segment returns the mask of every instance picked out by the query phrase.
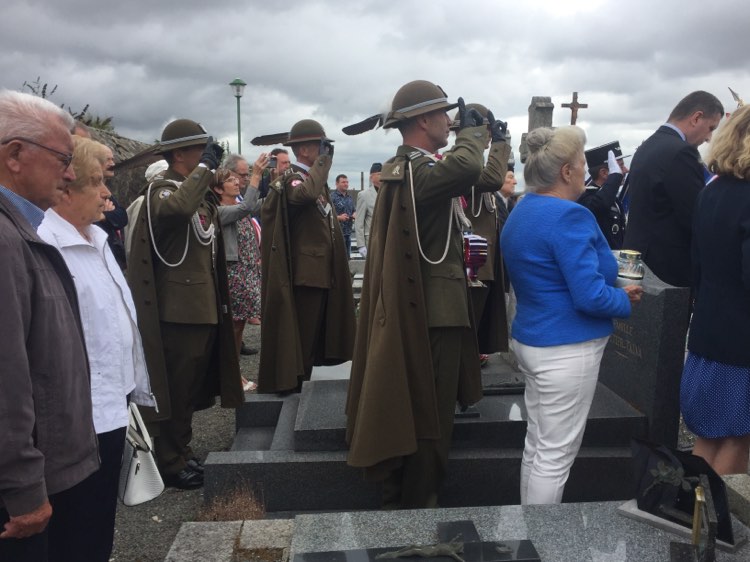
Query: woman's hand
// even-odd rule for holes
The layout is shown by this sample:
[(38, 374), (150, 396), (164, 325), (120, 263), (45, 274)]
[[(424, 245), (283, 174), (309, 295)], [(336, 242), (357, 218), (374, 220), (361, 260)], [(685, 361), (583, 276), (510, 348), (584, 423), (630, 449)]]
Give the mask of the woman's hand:
[(268, 153), (261, 153), (257, 160), (253, 163), (252, 170), (253, 175), (257, 175), (260, 176), (265, 168), (269, 161), (269, 157)]
[(643, 294), (643, 290), (641, 286), (634, 285), (624, 286), (623, 289), (627, 295), (631, 304), (634, 304), (640, 302), (642, 294)]

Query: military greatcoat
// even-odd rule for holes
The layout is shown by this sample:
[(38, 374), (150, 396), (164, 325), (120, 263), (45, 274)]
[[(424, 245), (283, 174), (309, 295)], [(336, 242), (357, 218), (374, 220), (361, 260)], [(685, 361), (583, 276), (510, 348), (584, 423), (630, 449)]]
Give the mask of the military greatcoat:
[[(486, 127), (461, 130), (449, 158), (440, 161), (412, 147), (402, 145), (394, 158), (384, 165), (372, 225), (360, 307), (360, 316), (347, 403), (347, 440), (350, 446), (348, 461), (351, 466), (373, 468), (376, 474), (379, 466), (394, 466), (395, 459), (416, 453), (418, 439), (440, 441), (441, 433), (429, 331), (434, 328), (460, 329), (462, 338), (457, 400), (465, 406), (476, 402), (483, 396), (475, 332), (472, 327), (466, 276), (463, 264), (463, 240), (452, 219), (452, 198), (468, 194), (482, 171)], [(446, 247), (447, 235), (448, 253), (439, 264), (431, 264), (421, 257), (419, 243), (428, 260), (439, 261)], [(412, 196), (410, 176), (413, 176), (414, 200)]]
[[(150, 408), (141, 408), (146, 421), (159, 421), (171, 418), (168, 379), (161, 332), (161, 322), (201, 325), (218, 325), (218, 333), (199, 406), (210, 405), (218, 394), (224, 407), (238, 407), (244, 402), (237, 353), (234, 339), (223, 244), (215, 198), (207, 189), (214, 174), (203, 166), (199, 166), (186, 178), (170, 170), (151, 184), (149, 204), (143, 203), (135, 223), (127, 273), (137, 313), (152, 390), (157, 399), (158, 413)], [(196, 210), (203, 227), (214, 225), (216, 238), (214, 245), (203, 246), (198, 240), (191, 224)], [(179, 262), (188, 244), (183, 263), (175, 267), (167, 267), (155, 254), (157, 250), (170, 264)], [(152, 231), (156, 239), (156, 251), (151, 236)]]
[(318, 322), (314, 318), (300, 317), (294, 293), (294, 286), (327, 290), (322, 327), (315, 353), (315, 364), (335, 364), (351, 360), (354, 343), (355, 321), (351, 278), (341, 229), (334, 215), (326, 182), (332, 161), (329, 155), (320, 155), (308, 171), (295, 164), (271, 185), (261, 211), (263, 228), (261, 269), (262, 333), (258, 387), (259, 392), (268, 393), (294, 390), (306, 373), (302, 351), (304, 346), (300, 334), (300, 322)]
[(488, 248), (487, 262), (478, 270), (478, 279), (486, 284), (488, 289), (481, 289), (486, 293), (480, 296), (480, 306), (475, 307), (475, 318), (480, 352), (491, 353), (508, 350), (509, 339), (505, 301), (503, 265), (499, 247), (498, 218), (494, 194), (503, 184), (507, 170), (507, 164), (510, 153), (510, 146), (504, 141), (491, 144), (487, 162), (468, 199), (467, 217), (472, 224), (472, 232), (487, 239)]

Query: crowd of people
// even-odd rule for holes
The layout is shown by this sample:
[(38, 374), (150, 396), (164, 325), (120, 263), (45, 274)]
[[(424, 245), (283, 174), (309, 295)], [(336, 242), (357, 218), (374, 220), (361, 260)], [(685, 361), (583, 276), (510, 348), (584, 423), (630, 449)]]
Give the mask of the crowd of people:
[[(397, 90), (389, 112), (345, 129), (360, 134), (378, 125), (399, 131), (403, 141), (391, 159), (371, 165), (370, 188), (353, 200), (345, 174), (328, 187), (335, 146), (319, 122), (306, 118), (293, 125), (281, 147), (260, 154), (252, 164), (240, 155), (228, 155), (198, 122), (181, 118), (168, 124), (154, 147), (141, 194), (125, 213), (106, 185), (115, 165), (111, 149), (93, 140), (66, 112), (40, 97), (9, 91), (0, 91), (0, 246), (5, 273), (0, 288), (4, 303), (0, 405), (4, 456), (0, 459), (0, 557), (4, 560), (72, 560), (85, 550), (92, 560), (108, 560), (112, 548), (118, 481), (130, 403), (138, 405), (155, 441), (155, 456), (165, 484), (184, 489), (202, 487), (204, 467), (191, 448), (193, 412), (210, 406), (239, 407), (247, 390), (284, 395), (299, 392), (315, 366), (353, 361), (346, 407), (348, 463), (382, 485), (384, 508), (434, 508), (446, 472), (456, 404), (467, 407), (482, 399), (481, 367), (491, 353), (512, 349), (524, 376), (527, 430), (520, 473), (521, 503), (558, 503), (579, 448), (614, 318), (627, 318), (644, 293), (639, 284), (618, 283), (617, 249), (637, 250), (653, 273), (669, 284), (693, 288), (694, 312), (680, 397), (686, 424), (698, 437), (694, 451), (721, 473), (746, 472), (750, 443), (750, 357), (744, 345), (750, 308), (750, 108), (737, 109), (717, 136), (706, 163), (714, 179), (708, 184), (696, 147), (709, 140), (725, 112), (718, 99), (706, 92), (694, 92), (679, 102), (664, 125), (637, 150), (628, 170), (618, 141), (587, 150), (585, 132), (578, 127), (540, 128), (528, 133), (524, 196), (517, 199), (506, 124), (480, 103), (451, 102), (438, 85), (418, 79)], [(246, 323), (259, 324), (262, 333), (257, 384), (239, 368), (239, 353), (258, 353), (242, 342)], [(360, 306), (356, 315), (349, 263), (352, 242), (366, 260)], [(453, 148), (441, 153), (454, 132)]]

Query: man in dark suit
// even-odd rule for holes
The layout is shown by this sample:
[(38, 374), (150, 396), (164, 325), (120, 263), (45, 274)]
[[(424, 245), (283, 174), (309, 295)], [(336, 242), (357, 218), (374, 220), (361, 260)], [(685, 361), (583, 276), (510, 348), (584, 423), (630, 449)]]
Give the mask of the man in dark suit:
[(722, 103), (709, 92), (697, 91), (690, 94), (678, 103), (665, 123), (637, 149), (632, 161), (629, 183), (630, 209), (624, 248), (641, 251), (645, 264), (664, 282), (677, 286), (690, 286), (690, 253), (692, 216), (696, 198), (704, 183), (703, 167), (700, 162), (697, 147), (710, 139), (724, 113)]

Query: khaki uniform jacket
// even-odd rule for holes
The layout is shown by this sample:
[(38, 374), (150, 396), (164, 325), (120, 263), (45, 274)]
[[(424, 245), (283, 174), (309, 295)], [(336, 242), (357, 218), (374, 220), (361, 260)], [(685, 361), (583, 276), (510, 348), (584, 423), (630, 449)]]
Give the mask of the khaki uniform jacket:
[(32, 227), (11, 202), (0, 194), (0, 261), (3, 271), (0, 281), (0, 300), (4, 309), (0, 327), (0, 469), (0, 505), (12, 516), (24, 515), (39, 507), (50, 496), (73, 487), (99, 468), (98, 446), (93, 423), (89, 369), (74, 282), (62, 257), (56, 249), (42, 241)]
[(331, 203), (326, 182), (332, 162), (330, 156), (320, 155), (308, 173), (294, 165), (271, 185), (261, 210), (263, 233), (261, 240), (261, 307), (262, 337), (259, 372), (259, 393), (279, 392), (296, 388), (299, 377), (305, 374), (297, 323), (310, 320), (297, 317), (293, 289), (294, 285), (328, 289), (325, 317), (325, 330), (314, 364), (334, 364), (351, 360), (354, 343), (355, 321), (351, 278), (342, 234)]
[[(508, 351), (509, 345), (505, 299), (505, 286), (503, 266), (499, 244), (499, 225), (494, 193), (503, 185), (507, 169), (507, 164), (510, 153), (510, 146), (505, 142), (496, 142), (491, 145), (487, 163), (473, 189), (472, 197), (468, 198), (469, 206), (467, 216), (472, 224), (473, 233), (486, 238), (488, 245), (488, 253), (487, 262), (478, 270), (478, 280), (489, 281), (491, 289), (485, 305), (485, 313), (483, 318), (477, 318), (479, 347), (484, 352)], [(492, 202), (492, 206), (486, 203), (487, 198)], [(491, 193), (489, 198), (483, 193)]]
[[(408, 146), (400, 146), (395, 157), (384, 166), (373, 221), (364, 278), (358, 330), (346, 409), (347, 419), (348, 464), (357, 467), (371, 467), (394, 458), (415, 453), (418, 439), (440, 439), (429, 333), (430, 327), (465, 327), (457, 400), (465, 405), (477, 402), (482, 396), (481, 380), (476, 339), (470, 320), (467, 283), (463, 262), (463, 240), (452, 219), (452, 198), (468, 194), (482, 171), (486, 128), (478, 127), (461, 130), (449, 158), (439, 161)], [(418, 238), (427, 257), (435, 261), (442, 256), (450, 230), (449, 249), (446, 259), (438, 265), (427, 264), (420, 256)], [(412, 199), (411, 175), (416, 209)]]
[[(223, 242), (214, 195), (207, 190), (214, 173), (199, 165), (186, 179), (170, 169), (151, 185), (150, 199), (142, 204), (134, 228), (132, 245), (127, 274), (137, 312), (151, 384), (159, 409), (142, 408), (144, 419), (151, 421), (169, 419), (171, 415), (169, 392), (160, 326), (160, 322), (217, 325), (219, 329), (207, 379), (207, 385), (202, 394), (200, 406), (212, 405), (214, 396), (220, 395), (222, 407), (238, 407), (244, 400), (241, 384), (237, 351), (234, 340)], [(216, 237), (214, 246), (201, 244), (193, 230), (191, 220), (196, 210), (204, 227), (214, 224)], [(150, 214), (156, 249), (169, 263), (177, 263), (182, 258), (187, 240), (188, 249), (182, 264), (175, 267), (167, 267), (155, 254), (149, 229), (147, 201), (150, 203)], [(172, 182), (182, 182), (179, 187)]]

